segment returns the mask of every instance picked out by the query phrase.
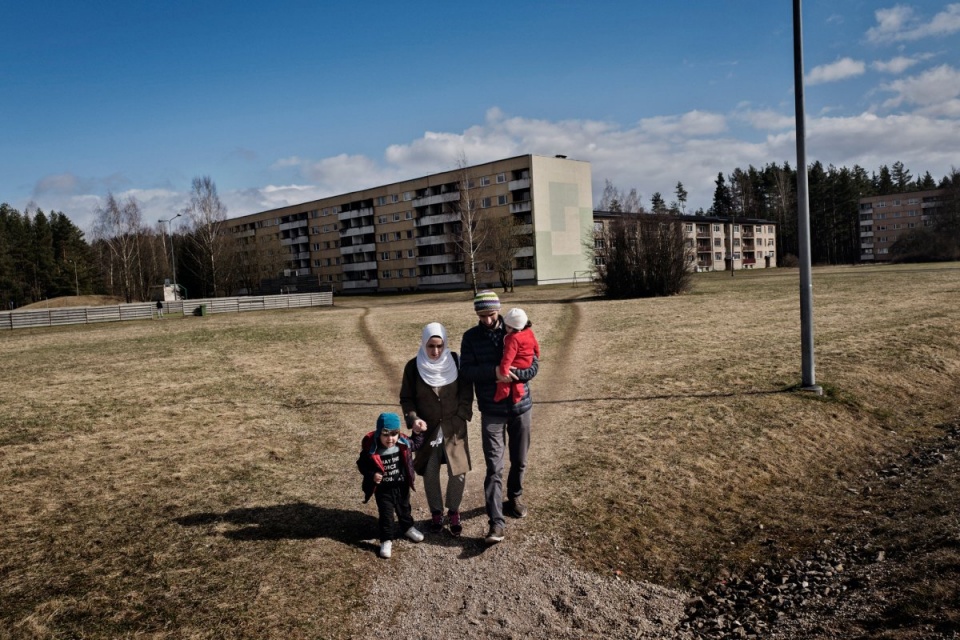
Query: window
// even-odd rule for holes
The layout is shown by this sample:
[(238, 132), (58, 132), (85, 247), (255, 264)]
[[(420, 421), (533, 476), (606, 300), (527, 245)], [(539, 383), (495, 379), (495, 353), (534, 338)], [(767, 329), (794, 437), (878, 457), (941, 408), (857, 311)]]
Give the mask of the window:
[(740, 239), (738, 238), (734, 238), (733, 240), (733, 244), (735, 247), (739, 247), (740, 245)]
[(387, 222), (387, 217), (388, 216), (382, 215), (378, 217), (378, 223), (382, 224)]
[(595, 266), (604, 266), (604, 257), (602, 256), (595, 256), (594, 258), (594, 262)]
[(393, 214), (393, 221), (399, 221), (400, 219), (400, 214), (399, 212)]
[(385, 270), (381, 272), (381, 275), (383, 279), (389, 279), (390, 277), (390, 273), (392, 273), (388, 270)]
[(734, 224), (733, 227), (733, 232), (735, 233), (740, 231), (740, 225)]
[(314, 259), (313, 262), (313, 266), (316, 267), (320, 267), (321, 265), (321, 260), (319, 259)]
[(405, 220), (409, 220), (412, 219), (413, 215), (413, 212), (411, 211), (406, 211), (405, 214)]
[(377, 204), (378, 206), (382, 206), (386, 204), (387, 200), (385, 196), (381, 196), (377, 198)]
[(685, 227), (685, 231), (688, 233), (692, 233), (693, 231), (693, 224), (686, 224)]
[(506, 178), (504, 173), (497, 174), (496, 180), (497, 184), (506, 182)]
[(409, 201), (413, 199), (413, 192), (408, 191), (403, 193), (403, 200), (405, 201)]
[(406, 237), (409, 239), (413, 238), (413, 231), (411, 230), (407, 230), (406, 233)]
[(394, 258), (397, 259), (402, 259), (403, 255), (401, 250), (397, 250), (396, 252), (395, 250)]
[(602, 222), (594, 222), (594, 231), (597, 232), (601, 232), (604, 230), (604, 226)]
[(385, 260), (384, 261), (391, 259), (389, 257), (389, 252), (385, 251), (383, 252), (381, 252), (381, 260)]
[(713, 231), (716, 232), (720, 232), (721, 230), (720, 225), (718, 224), (714, 224), (713, 227)]
[(901, 201), (899, 199), (895, 199), (893, 203), (893, 206), (899, 206), (901, 205)]
[(390, 197), (390, 202), (393, 203), (397, 203), (399, 200), (399, 195), (395, 194), (392, 194)]
[(480, 186), (487, 186), (490, 184), (490, 180), (489, 176), (484, 176), (480, 178)]
[(491, 205), (491, 198), (487, 197), (481, 199), (481, 208), (489, 208)]
[(407, 252), (407, 257), (410, 258), (416, 257), (414, 255), (414, 250), (412, 249), (408, 249)]
[(400, 232), (396, 232), (395, 231), (393, 240), (400, 240), (402, 237)]
[(408, 268), (408, 277), (415, 277), (416, 273), (416, 271), (414, 268), (410, 268), (409, 270)]
[(507, 196), (505, 195), (499, 195), (497, 199), (498, 199), (498, 205), (502, 206), (507, 204)]
[(719, 247), (722, 246), (722, 242), (721, 238), (714, 238), (714, 245), (715, 247)]
[(718, 261), (723, 259), (723, 255), (722, 252), (715, 252), (714, 256), (715, 260), (717, 260)]
[(876, 207), (878, 208), (882, 208), (886, 207), (886, 202), (884, 201), (879, 201), (876, 203)]

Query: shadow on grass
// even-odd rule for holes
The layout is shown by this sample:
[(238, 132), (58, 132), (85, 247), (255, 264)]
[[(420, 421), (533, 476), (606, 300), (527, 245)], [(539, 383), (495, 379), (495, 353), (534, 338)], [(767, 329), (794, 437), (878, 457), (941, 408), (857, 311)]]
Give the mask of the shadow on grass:
[(236, 509), (221, 513), (197, 513), (173, 519), (176, 523), (187, 527), (208, 526), (225, 523), (236, 527), (222, 533), (224, 537), (240, 541), (327, 538), (364, 549), (370, 546), (363, 542), (376, 533), (377, 519), (373, 516), (359, 511), (324, 507), (301, 502), (280, 505)]
[[(238, 541), (271, 541), (275, 540), (328, 538), (360, 549), (377, 552), (379, 544), (371, 542), (377, 535), (377, 517), (360, 511), (323, 507), (301, 502), (281, 505), (236, 509), (221, 513), (197, 513), (173, 519), (177, 524), (187, 527), (210, 527), (221, 524), (228, 524), (236, 527), (219, 534), (224, 537)], [(442, 534), (426, 534), (423, 544), (461, 548), (459, 559), (467, 559), (481, 555), (492, 546), (486, 544), (483, 537), (452, 536), (446, 528)], [(476, 518), (487, 519), (484, 508), (475, 508), (461, 513), (464, 522)], [(425, 532), (425, 523), (417, 523), (418, 527), (423, 526)]]

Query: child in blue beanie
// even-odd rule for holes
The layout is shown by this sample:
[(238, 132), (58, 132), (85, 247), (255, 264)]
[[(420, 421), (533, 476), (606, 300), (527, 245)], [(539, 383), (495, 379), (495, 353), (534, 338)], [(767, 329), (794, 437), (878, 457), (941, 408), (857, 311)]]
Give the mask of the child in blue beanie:
[(381, 558), (390, 558), (396, 529), (394, 518), (395, 513), (399, 524), (399, 530), (404, 531), (404, 535), (415, 543), (423, 540), (423, 534), (415, 528), (410, 505), (410, 490), (414, 488), (415, 477), (412, 452), (418, 450), (426, 439), (423, 432), (415, 433), (409, 438), (400, 433), (401, 421), (396, 413), (381, 413), (377, 421), (375, 430), (368, 433), (363, 438), (357, 466), (363, 477), (362, 486), (365, 504), (373, 494), (376, 500), (379, 516), (378, 526), (381, 543), (379, 554)]

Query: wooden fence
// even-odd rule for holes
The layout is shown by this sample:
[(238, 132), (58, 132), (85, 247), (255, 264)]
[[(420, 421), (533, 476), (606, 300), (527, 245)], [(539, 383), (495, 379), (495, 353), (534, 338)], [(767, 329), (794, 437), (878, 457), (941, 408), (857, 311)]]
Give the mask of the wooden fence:
[[(4, 312), (0, 312), (0, 330), (134, 320), (152, 319), (156, 312), (156, 302), (137, 303), (91, 307), (68, 307)], [(210, 314), (283, 309), (333, 305), (333, 294), (328, 292), (282, 295), (203, 299), (170, 301), (164, 302), (164, 315), (204, 316)]]

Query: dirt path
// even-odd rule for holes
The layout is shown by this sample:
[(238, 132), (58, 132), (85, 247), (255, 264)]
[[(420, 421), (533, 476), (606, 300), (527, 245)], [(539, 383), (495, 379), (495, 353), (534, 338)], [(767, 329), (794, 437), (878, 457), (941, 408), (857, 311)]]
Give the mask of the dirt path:
[[(535, 503), (528, 518), (509, 521), (506, 541), (489, 547), (482, 541), (487, 527), (482, 494), (483, 468), (475, 417), (471, 436), (475, 468), (468, 477), (468, 490), (463, 503), (465, 532), (459, 540), (447, 535), (429, 537), (419, 545), (402, 542), (396, 547), (392, 561), (383, 565), (390, 578), (374, 582), (362, 617), (355, 622), (367, 637), (385, 640), (400, 637), (428, 639), (464, 638), (507, 638), (544, 639), (596, 637), (625, 638), (661, 638), (673, 635), (686, 595), (655, 585), (602, 576), (578, 570), (556, 540), (540, 532)], [(566, 405), (555, 401), (568, 397), (573, 381), (568, 374), (579, 360), (576, 337), (584, 321), (580, 303), (568, 301), (556, 344), (563, 347), (546, 353), (535, 386), (532, 465), (555, 458), (563, 438), (537, 438), (537, 431), (564, 424)], [(361, 333), (373, 352), (384, 352), (361, 321)], [(414, 499), (415, 517), (425, 517), (421, 496)], [(387, 374), (391, 386), (401, 377), (398, 371)]]

